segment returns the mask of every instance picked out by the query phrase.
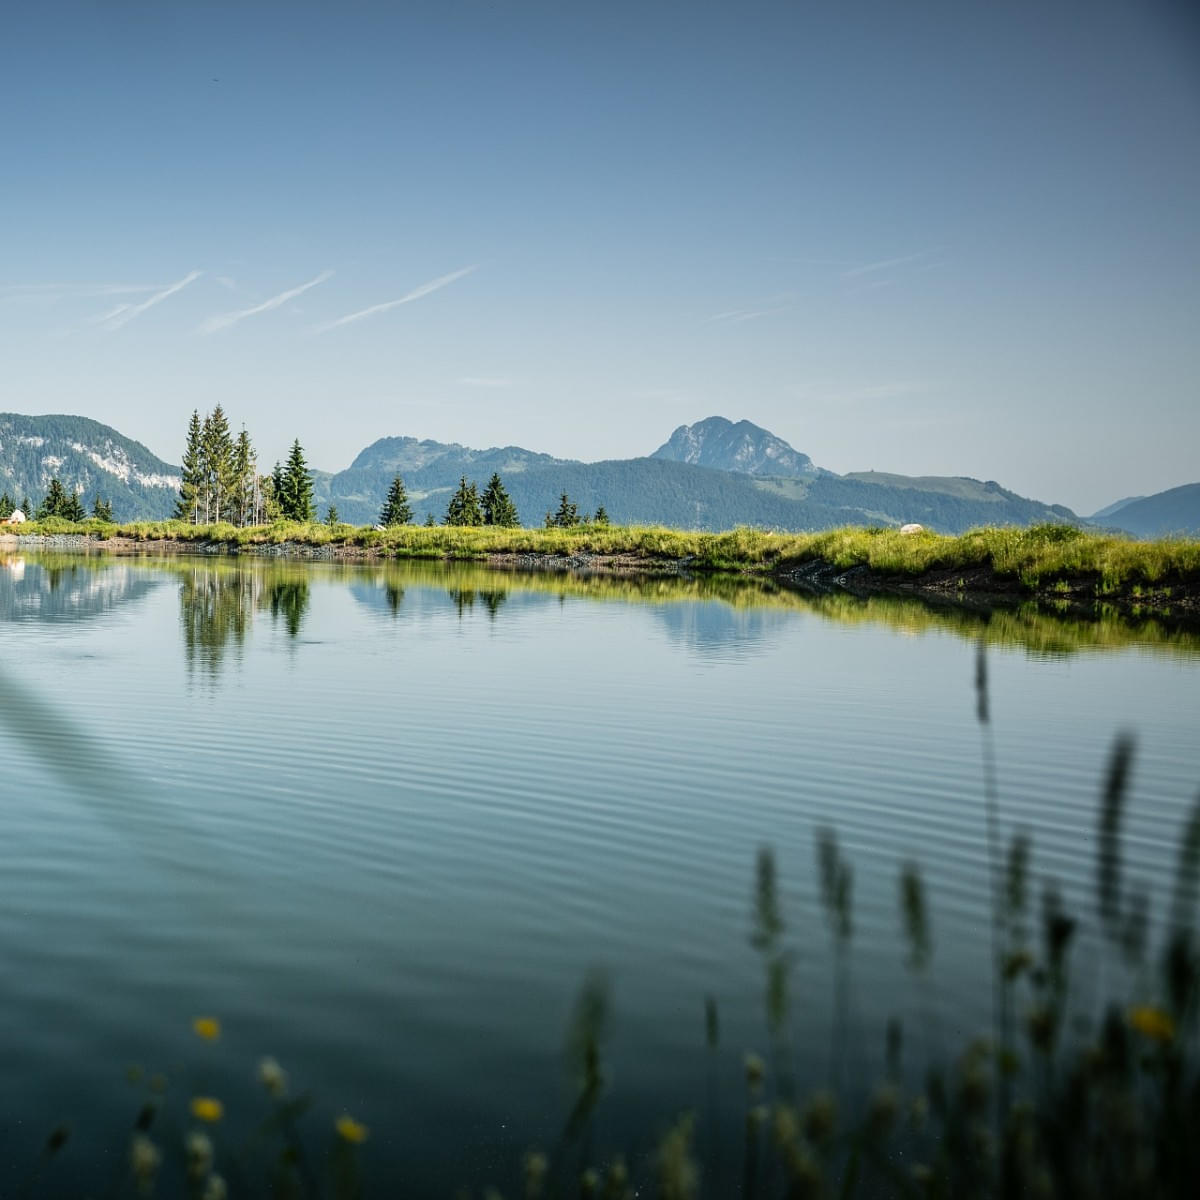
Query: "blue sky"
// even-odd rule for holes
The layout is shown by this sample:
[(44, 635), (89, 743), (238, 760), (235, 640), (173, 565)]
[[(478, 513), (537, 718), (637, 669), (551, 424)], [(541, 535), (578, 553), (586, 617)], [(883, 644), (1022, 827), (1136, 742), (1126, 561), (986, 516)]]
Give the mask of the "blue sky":
[(1200, 27), (1185, 4), (1147, 3), (621, 3), (182, 3), (109, 0), (11, 6), (0, 43), (3, 253), (0, 269), (0, 408), (91, 415), (177, 460), (189, 411), (221, 402), (271, 462), (298, 435), (314, 465), (338, 470), (375, 437), (403, 434), (484, 445), (513, 443), (584, 459), (648, 454), (678, 425), (716, 413), (762, 423), (828, 468), (973, 475), (1087, 512), (1121, 495), (1158, 490), (1200, 478)]

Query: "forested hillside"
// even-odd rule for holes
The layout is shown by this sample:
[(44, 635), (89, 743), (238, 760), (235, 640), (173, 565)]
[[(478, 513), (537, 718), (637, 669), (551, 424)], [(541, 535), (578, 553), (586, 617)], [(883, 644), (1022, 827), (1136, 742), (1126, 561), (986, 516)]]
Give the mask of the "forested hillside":
[(180, 483), (180, 468), (162, 461), (144, 446), (104, 424), (82, 417), (67, 415), (29, 416), (4, 412), (0, 416), (0, 493), (6, 492), (15, 504), (22, 505), (27, 498), (35, 509), (43, 500), (52, 478), (58, 478), (67, 490), (75, 490), (88, 512), (96, 495), (112, 502), (113, 516), (120, 521), (168, 516), (173, 509)]

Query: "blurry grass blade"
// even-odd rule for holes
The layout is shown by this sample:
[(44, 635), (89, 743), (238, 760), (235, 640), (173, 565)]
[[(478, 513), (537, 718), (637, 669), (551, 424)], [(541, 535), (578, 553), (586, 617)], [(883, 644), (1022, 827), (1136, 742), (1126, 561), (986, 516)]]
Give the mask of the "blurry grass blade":
[(901, 907), (904, 919), (905, 932), (909, 943), (910, 965), (915, 971), (921, 971), (927, 965), (931, 951), (927, 912), (923, 884), (919, 868), (916, 863), (908, 862), (902, 867), (900, 879)]
[(1130, 735), (1122, 732), (1115, 741), (1107, 769), (1101, 805), (1098, 842), (1097, 885), (1101, 919), (1112, 937), (1117, 937), (1121, 913), (1121, 828), (1134, 742)]

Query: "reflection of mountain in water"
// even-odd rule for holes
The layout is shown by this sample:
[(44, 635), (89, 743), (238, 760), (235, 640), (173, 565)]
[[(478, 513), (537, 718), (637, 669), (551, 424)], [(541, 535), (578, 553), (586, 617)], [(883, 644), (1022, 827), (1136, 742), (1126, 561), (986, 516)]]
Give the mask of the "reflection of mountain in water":
[(227, 565), (199, 564), (175, 569), (180, 581), (180, 612), (186, 658), (189, 668), (200, 668), (213, 676), (220, 671), (227, 651), (231, 646), (239, 656), (255, 612), (269, 611), (273, 624), (280, 621), (291, 639), (297, 638), (310, 601), (309, 582), (303, 568), (283, 567), (271, 570), (231, 567)]
[(598, 603), (635, 602), (649, 609), (663, 626), (671, 640), (700, 655), (719, 655), (735, 649), (739, 654), (765, 647), (776, 632), (792, 622), (803, 602), (770, 608), (754, 607), (753, 600), (763, 589), (752, 583), (744, 585), (745, 606), (715, 587), (705, 587), (696, 580), (570, 576), (545, 573), (533, 576), (464, 566), (440, 575), (402, 565), (381, 570), (373, 580), (351, 583), (348, 588), (358, 603), (383, 615), (416, 621), (452, 610), (461, 620), (483, 615), (490, 620), (504, 619), (502, 614), (559, 605), (565, 597)]
[(0, 559), (0, 621), (73, 622), (102, 615), (126, 603), (140, 599), (163, 583), (161, 577), (127, 564), (95, 561), (75, 556), (62, 559), (30, 559), (11, 557)]
[(720, 658), (734, 651), (739, 658), (767, 650), (772, 640), (786, 628), (795, 626), (795, 610), (760, 608), (736, 608), (717, 602), (667, 604), (654, 607), (655, 616), (673, 642), (704, 658)]

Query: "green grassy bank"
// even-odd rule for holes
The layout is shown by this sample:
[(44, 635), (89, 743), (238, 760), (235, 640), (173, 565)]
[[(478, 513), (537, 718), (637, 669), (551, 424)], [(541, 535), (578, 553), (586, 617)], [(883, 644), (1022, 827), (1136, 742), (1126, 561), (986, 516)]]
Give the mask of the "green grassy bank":
[(1200, 540), (1179, 539), (1144, 541), (1085, 532), (1072, 527), (1043, 525), (1027, 528), (980, 528), (955, 537), (927, 532), (905, 536), (892, 529), (849, 527), (816, 533), (778, 533), (746, 528), (717, 533), (676, 530), (662, 527), (581, 526), (576, 528), (528, 529), (399, 526), (381, 530), (363, 527), (285, 522), (242, 528), (226, 524), (201, 526), (172, 521), (113, 525), (92, 521), (76, 524), (52, 519), (20, 526), (20, 535), (86, 535), (100, 544), (111, 541), (200, 543), (250, 551), (257, 547), (291, 544), (385, 557), (483, 559), (495, 556), (592, 556), (629, 558), (647, 562), (686, 563), (692, 569), (783, 572), (819, 562), (841, 571), (860, 566), (880, 576), (918, 578), (935, 573), (985, 571), (1030, 589), (1049, 589), (1055, 584), (1088, 579), (1098, 594), (1135, 587), (1200, 589)]

